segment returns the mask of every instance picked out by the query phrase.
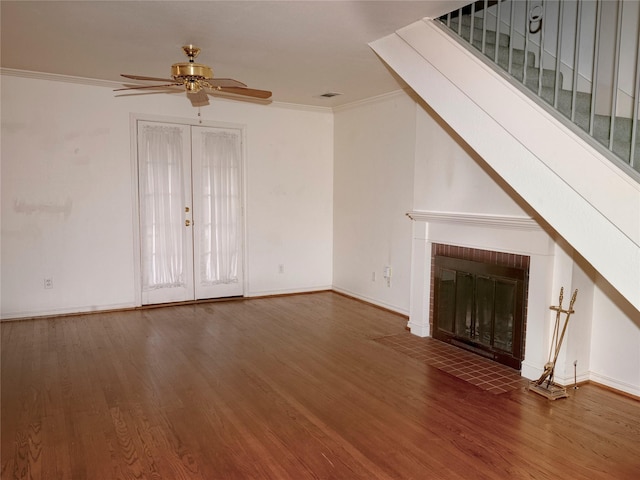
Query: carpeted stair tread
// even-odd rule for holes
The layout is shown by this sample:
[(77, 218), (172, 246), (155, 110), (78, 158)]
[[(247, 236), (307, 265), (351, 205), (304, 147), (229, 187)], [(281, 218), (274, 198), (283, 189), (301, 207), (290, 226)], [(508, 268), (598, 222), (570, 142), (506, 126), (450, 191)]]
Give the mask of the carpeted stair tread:
[[(520, 68), (512, 68), (511, 75), (532, 90), (537, 92), (540, 79), (539, 76), (539, 69), (535, 67), (527, 67), (526, 72), (526, 79), (524, 79), (524, 70), (521, 66)], [(542, 81), (542, 87), (552, 88), (555, 86), (556, 76), (555, 70), (543, 69), (541, 81)]]
[[(499, 48), (498, 55), (497, 64), (506, 70), (508, 70), (509, 62), (509, 56), (510, 52), (508, 46), (502, 46)], [(511, 63), (512, 67), (520, 66), (524, 65), (525, 59), (525, 50), (513, 48), (511, 52)], [(495, 43), (485, 42), (484, 54), (490, 59), (495, 62), (495, 50), (496, 46)], [(535, 56), (530, 53), (527, 57), (527, 63), (529, 67), (535, 67)], [(482, 44), (480, 41), (474, 42), (473, 46), (482, 52)]]
[[(459, 30), (459, 35), (469, 42), (471, 33), (473, 30), (473, 42), (482, 42), (483, 34), (483, 30), (481, 21), (471, 30), (470, 26), (463, 25)], [(508, 47), (510, 42), (510, 38), (508, 34), (500, 31), (499, 38), (499, 43), (501, 47)], [(488, 43), (495, 44), (497, 35), (495, 31), (490, 30), (486, 30), (485, 35), (485, 42)], [(458, 34), (458, 23), (452, 20), (450, 28)]]

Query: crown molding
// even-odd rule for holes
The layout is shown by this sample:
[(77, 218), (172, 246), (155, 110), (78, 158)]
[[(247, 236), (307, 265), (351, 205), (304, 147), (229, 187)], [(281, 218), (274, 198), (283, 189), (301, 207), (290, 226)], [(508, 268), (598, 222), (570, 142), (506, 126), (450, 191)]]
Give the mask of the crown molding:
[(454, 224), (483, 227), (504, 229), (527, 230), (540, 230), (541, 228), (537, 222), (533, 219), (528, 217), (522, 217), (495, 215), (449, 212), (421, 211), (412, 211), (405, 213), (409, 218), (414, 221)]
[(1, 75), (33, 79), (78, 84), (92, 86), (96, 86), (113, 88), (117, 88), (123, 85), (119, 82), (71, 76), (41, 72), (4, 68), (0, 68), (0, 73)]
[(332, 109), (334, 113), (338, 113), (342, 111), (350, 110), (365, 105), (379, 103), (386, 100), (402, 96), (411, 95), (412, 89), (400, 89), (394, 91), (368, 98), (337, 106)]
[(331, 107), (308, 105), (283, 102), (274, 101), (269, 103), (275, 107), (292, 110), (298, 110), (310, 112), (333, 113), (333, 109)]

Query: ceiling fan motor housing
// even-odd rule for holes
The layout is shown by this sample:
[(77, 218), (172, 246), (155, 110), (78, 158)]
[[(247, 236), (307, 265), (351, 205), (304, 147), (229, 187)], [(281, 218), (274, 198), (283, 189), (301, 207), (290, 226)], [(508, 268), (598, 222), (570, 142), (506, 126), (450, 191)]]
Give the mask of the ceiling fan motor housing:
[(213, 78), (213, 71), (209, 66), (197, 63), (177, 63), (172, 65), (171, 72), (172, 77), (176, 80), (180, 79), (181, 80), (192, 78), (194, 77), (198, 79), (209, 79)]

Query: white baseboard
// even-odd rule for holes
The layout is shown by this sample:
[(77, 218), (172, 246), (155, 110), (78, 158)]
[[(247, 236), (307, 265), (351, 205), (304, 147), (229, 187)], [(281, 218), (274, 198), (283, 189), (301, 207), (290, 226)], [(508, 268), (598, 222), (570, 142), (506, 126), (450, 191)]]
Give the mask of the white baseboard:
[(595, 383), (603, 385), (612, 389), (632, 395), (636, 397), (640, 398), (640, 386), (631, 384), (607, 377), (607, 376), (591, 372), (589, 376), (591, 381)]
[[(571, 387), (577, 382), (578, 384), (590, 381), (596, 384), (608, 387), (616, 391), (629, 394), (640, 398), (640, 386), (627, 383), (599, 374), (592, 372), (585, 372), (574, 378), (573, 376), (565, 377), (554, 376), (554, 382), (565, 387)], [(529, 365), (523, 362), (521, 372), (521, 377), (531, 380), (536, 380), (543, 374), (543, 369)]]
[(95, 305), (87, 306), (82, 306), (67, 308), (57, 308), (40, 310), (36, 310), (16, 312), (10, 312), (2, 313), (0, 320), (2, 322), (35, 318), (66, 315), (83, 314), (87, 314), (99, 312), (105, 312), (117, 310), (125, 310), (135, 308), (139, 306), (134, 303), (123, 303), (119, 304), (112, 304), (96, 306)]
[(405, 316), (409, 317), (409, 311), (400, 307), (383, 302), (345, 289), (333, 286), (332, 288), (335, 292), (343, 294), (380, 307)]
[(554, 376), (554, 382), (562, 386), (568, 387), (573, 385), (577, 383), (582, 383), (590, 380), (590, 373), (586, 372), (576, 376), (577, 377), (571, 376), (566, 377)]
[(409, 321), (408, 326), (410, 329), (411, 333), (417, 336), (422, 337), (429, 337), (430, 335), (430, 326), (429, 324), (423, 325), (425, 324), (419, 324)]
[(522, 363), (521, 370), (521, 376), (527, 379), (532, 380), (538, 379), (543, 373), (543, 369), (537, 366), (529, 364), (525, 362)]
[(269, 296), (284, 295), (304, 293), (312, 293), (324, 291), (329, 291), (333, 289), (331, 285), (327, 285), (323, 286), (319, 286), (307, 287), (291, 289), (286, 289), (264, 290), (252, 291), (246, 292), (244, 296), (248, 298)]

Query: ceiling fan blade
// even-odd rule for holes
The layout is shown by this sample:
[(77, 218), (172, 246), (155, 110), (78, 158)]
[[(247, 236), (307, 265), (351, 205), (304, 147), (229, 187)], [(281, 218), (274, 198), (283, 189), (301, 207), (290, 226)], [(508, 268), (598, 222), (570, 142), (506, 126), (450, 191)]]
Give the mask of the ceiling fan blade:
[(116, 89), (114, 91), (134, 90), (160, 88), (178, 86), (182, 86), (182, 83), (173, 83), (169, 84), (162, 85), (140, 86), (128, 87), (124, 88)]
[(213, 78), (211, 79), (207, 79), (201, 82), (205, 85), (210, 88), (225, 87), (247, 87), (247, 85), (239, 81), (233, 79), (225, 78)]
[(171, 79), (167, 79), (163, 78), (152, 77), (133, 75), (121, 74), (123, 77), (136, 80), (158, 81), (167, 82), (172, 82), (175, 80)]
[(242, 87), (220, 87), (215, 90), (226, 93), (229, 93), (257, 98), (263, 99), (267, 99), (272, 96), (272, 92), (263, 90), (260, 90)]
[(209, 105), (209, 98), (204, 90), (201, 90), (196, 93), (187, 92), (187, 96), (191, 103), (195, 107), (200, 107), (204, 106)]

